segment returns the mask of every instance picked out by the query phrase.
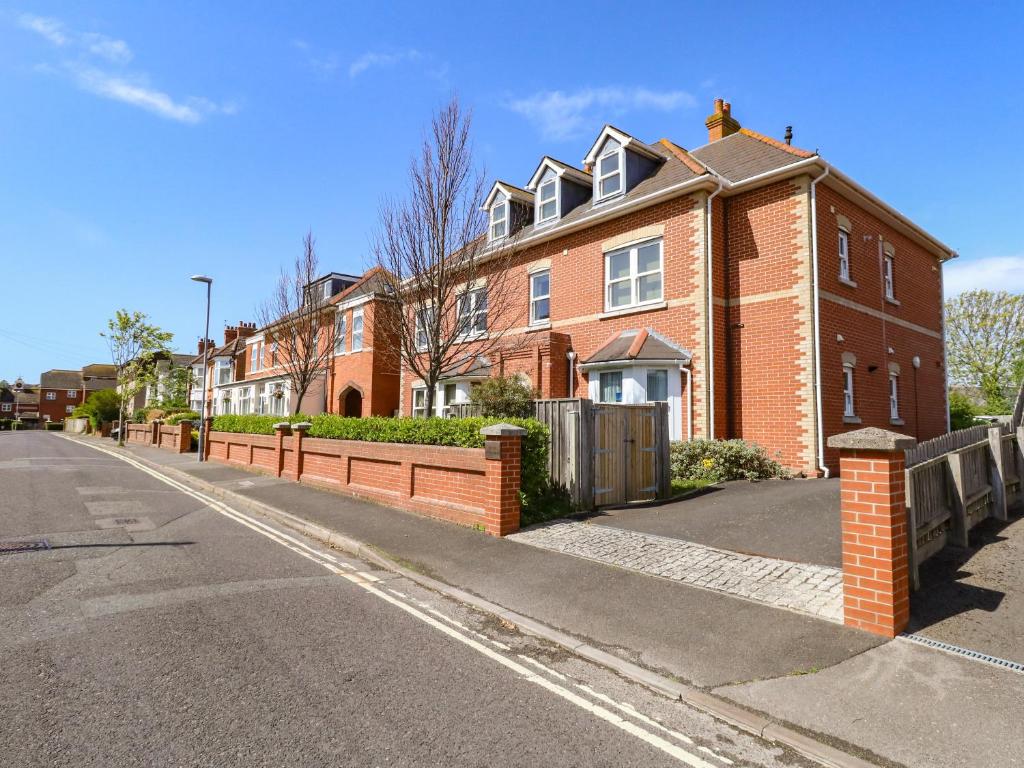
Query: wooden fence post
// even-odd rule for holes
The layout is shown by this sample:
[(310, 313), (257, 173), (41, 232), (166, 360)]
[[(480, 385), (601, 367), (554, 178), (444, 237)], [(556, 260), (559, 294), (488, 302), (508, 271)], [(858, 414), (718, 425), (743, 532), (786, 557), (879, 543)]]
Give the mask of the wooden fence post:
[(965, 548), (969, 545), (968, 534), (966, 499), (966, 484), (963, 467), (962, 454), (958, 452), (953, 452), (947, 455), (947, 464), (950, 472), (951, 482), (949, 490), (952, 512), (954, 544)]
[(1005, 478), (1002, 456), (1002, 432), (999, 426), (989, 428), (987, 432), (989, 445), (989, 467), (990, 483), (992, 487), (992, 494), (993, 516), (1000, 520), (1008, 520)]
[(909, 561), (905, 474), (905, 450), (916, 445), (914, 438), (876, 428), (868, 428), (831, 436), (827, 446), (840, 449), (840, 475), (843, 566), (844, 623), (886, 637), (896, 637), (909, 623)]

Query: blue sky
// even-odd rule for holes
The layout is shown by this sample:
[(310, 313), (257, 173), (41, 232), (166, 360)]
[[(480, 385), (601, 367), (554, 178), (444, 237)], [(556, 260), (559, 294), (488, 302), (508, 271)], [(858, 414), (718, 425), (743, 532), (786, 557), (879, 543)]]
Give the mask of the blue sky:
[(223, 323), (249, 319), (311, 227), (325, 270), (361, 271), (382, 196), (402, 194), (408, 160), (432, 111), (455, 90), (475, 111), (475, 147), (490, 176), (525, 184), (543, 153), (578, 163), (605, 121), (651, 142), (666, 135), (687, 148), (706, 142), (705, 118), (716, 95), (729, 99), (740, 123), (777, 137), (791, 123), (797, 144), (823, 155), (963, 254), (946, 278), (951, 289), (979, 286), (1024, 291), (1024, 251), (1019, 226), (1024, 195), (1024, 105), (1023, 13), (1016, 4), (899, 4), (695, 3), (342, 4), (310, 2), (296, 4), (179, 2), (0, 3), (0, 270), (0, 377), (33, 379), (50, 367), (74, 367), (108, 358), (99, 331), (117, 306), (139, 309), (176, 335), (176, 347), (190, 352), (202, 331), (203, 291), (187, 277), (199, 271), (215, 277), (211, 335), (219, 339)]

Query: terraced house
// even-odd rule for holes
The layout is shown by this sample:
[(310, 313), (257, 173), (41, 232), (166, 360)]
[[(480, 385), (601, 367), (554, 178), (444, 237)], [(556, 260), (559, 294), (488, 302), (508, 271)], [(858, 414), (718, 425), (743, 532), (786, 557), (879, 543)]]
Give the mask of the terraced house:
[[(943, 340), (942, 265), (956, 253), (817, 154), (742, 127), (721, 98), (706, 121), (708, 143), (688, 151), (667, 138), (649, 144), (609, 124), (598, 134), (579, 167), (550, 157), (542, 158), (523, 187), (496, 181), (485, 203), (493, 250), (514, 239), (520, 312), (507, 353), (475, 358), (468, 339), (466, 363), (439, 384), (435, 400), (439, 416), (450, 402), (465, 401), (474, 382), (496, 373), (522, 375), (546, 398), (580, 396), (607, 403), (669, 402), (671, 438), (743, 438), (765, 446), (791, 468), (811, 475), (838, 470), (838, 455), (824, 447), (827, 436), (857, 427), (881, 426), (926, 439), (946, 431), (946, 371)], [(401, 411), (407, 414), (423, 413), (424, 389), (405, 371)], [(487, 333), (486, 287), (474, 285), (478, 298), (462, 305), (483, 308), (474, 330)]]
[[(382, 312), (394, 311), (392, 303), (383, 295), (374, 269), (361, 276), (330, 273), (306, 285), (306, 294), (324, 302), (323, 323), (333, 325), (332, 333), (317, 334), (318, 344), (330, 346), (325, 355), (325, 364), (300, 402), (288, 369), (287, 350), (292, 346), (281, 338), (289, 332), (288, 317), (261, 329), (245, 321), (224, 330), (224, 344), (215, 348), (211, 342), (199, 342), (199, 353), (191, 362), (195, 382), (201, 382), (203, 354), (208, 356), (208, 397), (212, 414), (269, 414), (282, 415), (299, 411), (310, 414), (337, 413), (349, 416), (393, 415), (398, 407), (399, 383), (399, 360), (397, 347), (375, 320)], [(198, 411), (202, 402), (202, 386), (198, 383), (192, 388), (191, 405)]]

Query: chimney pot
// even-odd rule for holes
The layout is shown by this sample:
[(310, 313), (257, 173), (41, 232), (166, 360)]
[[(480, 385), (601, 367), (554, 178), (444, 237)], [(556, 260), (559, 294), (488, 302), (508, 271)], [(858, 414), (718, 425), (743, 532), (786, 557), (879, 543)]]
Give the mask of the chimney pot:
[(715, 112), (706, 119), (705, 124), (709, 132), (709, 143), (719, 140), (739, 131), (741, 126), (731, 115), (731, 104), (717, 97), (714, 101)]
[(714, 101), (714, 109), (715, 113), (721, 113), (723, 110), (723, 98), (716, 98)]

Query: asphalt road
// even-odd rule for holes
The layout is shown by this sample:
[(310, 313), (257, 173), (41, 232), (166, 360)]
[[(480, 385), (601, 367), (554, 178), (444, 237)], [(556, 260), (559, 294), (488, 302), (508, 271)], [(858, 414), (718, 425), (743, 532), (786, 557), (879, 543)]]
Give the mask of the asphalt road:
[[(807, 766), (807, 761), (516, 631), (487, 616), (393, 576), (200, 498), (109, 455), (48, 432), (0, 433), (0, 544), (0, 638), (0, 765), (7, 766), (633, 766)], [(11, 552), (10, 542), (46, 541), (47, 549)]]

